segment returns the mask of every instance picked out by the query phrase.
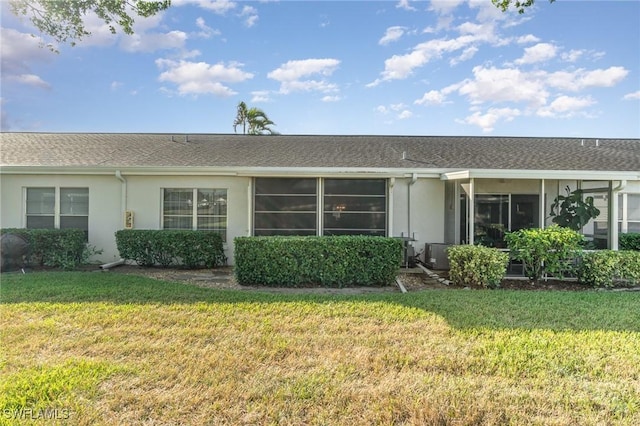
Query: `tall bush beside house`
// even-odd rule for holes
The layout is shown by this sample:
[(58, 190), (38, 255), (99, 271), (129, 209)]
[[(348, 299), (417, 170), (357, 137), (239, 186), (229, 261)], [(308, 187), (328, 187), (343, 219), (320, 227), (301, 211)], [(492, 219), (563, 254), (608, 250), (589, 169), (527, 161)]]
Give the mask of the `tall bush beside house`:
[(574, 260), (581, 251), (585, 238), (575, 230), (554, 225), (544, 229), (524, 229), (505, 234), (505, 238), (512, 259), (522, 262), (525, 274), (530, 280), (537, 282), (546, 274), (561, 278), (574, 272)]
[(462, 245), (458, 246), (452, 246), (448, 248), (448, 254), (450, 266), (449, 276), (450, 280), (459, 285), (478, 287), (492, 288), (499, 287), (501, 281), (506, 274), (506, 270), (508, 265), (508, 255), (496, 249), (481, 246)]
[(640, 251), (640, 233), (627, 233), (619, 235), (619, 246), (620, 250), (631, 250)]
[(596, 287), (612, 287), (634, 285), (640, 284), (640, 252), (636, 251), (624, 251), (600, 250), (599, 251), (587, 252), (583, 253), (577, 275), (580, 283)]

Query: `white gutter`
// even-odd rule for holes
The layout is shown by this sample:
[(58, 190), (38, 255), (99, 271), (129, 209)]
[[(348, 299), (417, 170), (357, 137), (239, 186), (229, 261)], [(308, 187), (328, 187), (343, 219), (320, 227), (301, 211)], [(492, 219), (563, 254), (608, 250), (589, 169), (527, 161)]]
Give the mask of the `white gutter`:
[(442, 180), (457, 180), (475, 178), (497, 178), (520, 179), (533, 179), (537, 180), (541, 178), (548, 180), (601, 180), (605, 181), (616, 180), (640, 180), (640, 172), (626, 171), (574, 170), (514, 170), (506, 169), (502, 170), (492, 169), (470, 169), (468, 170), (454, 170), (442, 173), (439, 178)]

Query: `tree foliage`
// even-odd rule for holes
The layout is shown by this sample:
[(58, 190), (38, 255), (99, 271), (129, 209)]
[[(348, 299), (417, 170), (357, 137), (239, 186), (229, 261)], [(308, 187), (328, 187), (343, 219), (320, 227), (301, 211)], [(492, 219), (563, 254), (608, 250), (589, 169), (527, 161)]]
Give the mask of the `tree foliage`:
[(269, 127), (276, 124), (271, 120), (270, 120), (264, 111), (256, 107), (248, 108), (245, 102), (240, 102), (237, 107), (237, 114), (233, 124), (234, 132), (237, 132), (237, 127), (242, 125), (242, 133), (252, 135), (276, 134), (278, 133)]
[[(514, 7), (520, 14), (524, 13), (526, 9), (532, 7), (534, 4), (535, 0), (491, 0), (494, 5), (504, 12), (508, 10), (510, 7)], [(549, 0), (550, 4), (556, 1), (554, 0)]]
[(584, 191), (579, 189), (575, 190), (572, 193), (567, 185), (566, 189), (567, 195), (558, 195), (551, 206), (550, 216), (555, 224), (578, 231), (584, 227), (591, 219), (595, 219), (601, 212), (594, 204), (594, 198), (591, 196), (584, 198)]
[(116, 27), (120, 27), (125, 34), (133, 34), (134, 16), (149, 17), (167, 9), (171, 4), (171, 0), (61, 0), (57, 1), (47, 0), (10, 0), (11, 10), (16, 16), (26, 16), (39, 31), (50, 36), (58, 43), (68, 43), (72, 46), (91, 34), (86, 27), (85, 20), (87, 15), (93, 13), (106, 23), (112, 33), (116, 34)]

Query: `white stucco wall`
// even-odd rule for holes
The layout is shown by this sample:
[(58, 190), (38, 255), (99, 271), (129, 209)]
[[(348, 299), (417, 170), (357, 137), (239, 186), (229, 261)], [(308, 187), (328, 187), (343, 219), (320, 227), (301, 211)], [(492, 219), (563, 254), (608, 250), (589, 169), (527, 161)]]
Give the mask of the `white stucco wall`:
[(127, 205), (126, 209), (134, 212), (134, 229), (161, 229), (162, 219), (162, 189), (167, 188), (194, 188), (227, 189), (227, 243), (225, 243), (225, 251), (229, 264), (233, 264), (233, 247), (232, 242), (235, 237), (249, 235), (250, 229), (249, 217), (250, 211), (248, 194), (251, 179), (244, 177), (206, 176), (131, 176), (123, 175), (127, 182)]
[(77, 187), (89, 189), (89, 244), (100, 250), (104, 252), (94, 257), (92, 261), (109, 261), (119, 258), (115, 245), (114, 233), (122, 227), (122, 219), (120, 207), (121, 191), (120, 182), (113, 176), (91, 175), (2, 175), (1, 180), (2, 202), (0, 208), (0, 226), (4, 228), (22, 228), (26, 226), (26, 210), (25, 187)]
[[(413, 245), (417, 254), (424, 249), (426, 243), (444, 243), (444, 222), (445, 212), (444, 181), (432, 178), (420, 178), (414, 184), (410, 185), (411, 179), (396, 179), (393, 189), (392, 204), (392, 224), (390, 236), (396, 237), (401, 235), (410, 236), (416, 239)], [(409, 219), (409, 189), (411, 193), (411, 216)]]
[[(25, 187), (89, 187), (89, 244), (103, 251), (101, 255), (97, 255), (91, 260), (97, 262), (108, 262), (120, 259), (115, 242), (115, 232), (123, 228), (123, 212), (125, 208), (122, 204), (122, 182), (113, 175), (105, 176), (99, 175), (2, 175), (1, 181), (2, 199), (0, 206), (0, 226), (4, 228), (14, 227), (21, 228), (26, 226)], [(225, 245), (225, 252), (229, 259), (229, 264), (233, 264), (233, 252), (231, 243), (235, 237), (249, 235), (249, 206), (248, 195), (250, 179), (234, 177), (180, 176), (129, 176), (124, 174), (127, 190), (126, 209), (134, 211), (134, 229), (160, 229), (162, 218), (161, 193), (163, 188), (216, 188), (227, 189), (228, 203), (227, 243)]]

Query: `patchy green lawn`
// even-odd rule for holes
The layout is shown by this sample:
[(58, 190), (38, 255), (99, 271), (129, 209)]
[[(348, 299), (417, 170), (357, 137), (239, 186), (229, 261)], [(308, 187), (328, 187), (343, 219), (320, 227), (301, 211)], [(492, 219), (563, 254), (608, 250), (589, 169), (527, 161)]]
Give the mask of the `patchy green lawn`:
[(640, 425), (640, 293), (449, 290), (350, 296), (277, 295), (248, 291), (220, 291), (120, 274), (56, 273), (2, 274), (0, 290), (0, 403), (2, 424), (30, 423), (65, 424), (230, 424), (317, 424), (348, 425), (391, 424)]

